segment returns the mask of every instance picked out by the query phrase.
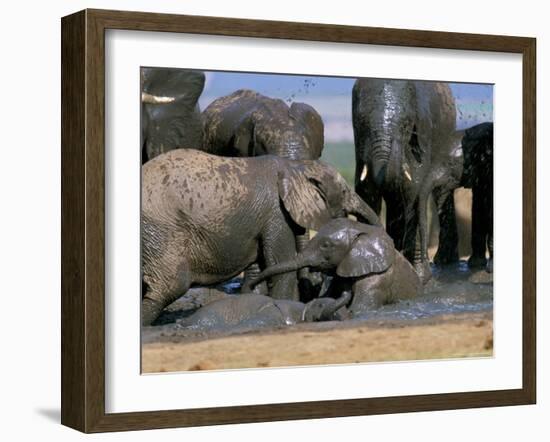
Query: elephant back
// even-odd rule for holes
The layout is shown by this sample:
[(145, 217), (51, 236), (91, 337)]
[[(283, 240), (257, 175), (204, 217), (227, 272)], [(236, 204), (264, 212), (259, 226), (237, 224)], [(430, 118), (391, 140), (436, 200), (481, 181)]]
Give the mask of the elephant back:
[(288, 159), (303, 160), (319, 159), (322, 151), (324, 140), (324, 126), (320, 116), (313, 107), (303, 103), (293, 103), (290, 107), (281, 99), (268, 97), (251, 90), (241, 89), (227, 96), (219, 98), (211, 103), (203, 113), (203, 150), (223, 156), (258, 156), (272, 154)]

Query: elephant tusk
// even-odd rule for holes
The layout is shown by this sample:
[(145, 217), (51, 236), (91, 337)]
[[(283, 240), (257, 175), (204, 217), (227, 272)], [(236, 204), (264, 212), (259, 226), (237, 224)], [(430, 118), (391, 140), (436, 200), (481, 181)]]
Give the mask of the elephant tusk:
[(360, 178), (360, 180), (361, 182), (365, 180), (367, 176), (367, 171), (368, 173), (367, 167), (368, 166), (364, 165)]
[(149, 104), (164, 104), (173, 102), (176, 99), (173, 97), (161, 96), (157, 96), (144, 92), (142, 92), (142, 102)]
[(410, 173), (408, 169), (405, 165), (403, 165), (403, 169), (405, 177), (410, 181), (412, 181), (412, 178)]

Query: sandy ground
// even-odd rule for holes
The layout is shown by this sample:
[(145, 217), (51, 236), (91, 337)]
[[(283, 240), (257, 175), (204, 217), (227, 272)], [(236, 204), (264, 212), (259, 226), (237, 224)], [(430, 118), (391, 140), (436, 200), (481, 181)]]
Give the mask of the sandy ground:
[(274, 331), (183, 342), (177, 339), (143, 344), (142, 352), (142, 370), (147, 373), (176, 371), (295, 366), (304, 365), (413, 360), (465, 357), (486, 357), (492, 355), (493, 343), (493, 328), (492, 313), (487, 312), (450, 315), (418, 321), (401, 321), (361, 324), (334, 323), (302, 324), (293, 327)]

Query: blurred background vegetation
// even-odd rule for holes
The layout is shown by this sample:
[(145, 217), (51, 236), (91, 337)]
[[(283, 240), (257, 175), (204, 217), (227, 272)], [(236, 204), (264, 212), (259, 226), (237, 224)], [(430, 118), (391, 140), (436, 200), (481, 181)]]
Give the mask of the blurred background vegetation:
[(350, 142), (327, 142), (324, 147), (321, 159), (326, 162), (336, 167), (352, 188), (354, 185), (355, 163), (355, 157), (354, 144)]

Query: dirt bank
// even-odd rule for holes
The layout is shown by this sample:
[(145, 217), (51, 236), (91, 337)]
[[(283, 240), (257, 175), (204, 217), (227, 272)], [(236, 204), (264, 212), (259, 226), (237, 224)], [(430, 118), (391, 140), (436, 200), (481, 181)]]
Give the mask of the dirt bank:
[(142, 350), (142, 368), (145, 373), (175, 371), (294, 366), (304, 365), (430, 359), (443, 358), (491, 356), (493, 347), (493, 329), (492, 312), (447, 315), (414, 321), (392, 321), (361, 323), (352, 322), (334, 323), (300, 324), (290, 328), (207, 339), (184, 339), (167, 336), (155, 342), (144, 343)]

